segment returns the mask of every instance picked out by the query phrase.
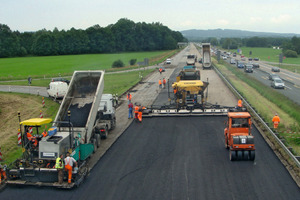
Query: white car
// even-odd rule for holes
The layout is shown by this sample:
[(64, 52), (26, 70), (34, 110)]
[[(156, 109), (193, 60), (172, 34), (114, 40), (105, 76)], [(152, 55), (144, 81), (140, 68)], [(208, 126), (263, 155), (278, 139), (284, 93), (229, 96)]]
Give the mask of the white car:
[(67, 92), (68, 88), (68, 84), (65, 82), (60, 81), (56, 81), (54, 82), (50, 82), (48, 89), (47, 87), (47, 92), (50, 98), (51, 97), (57, 99), (62, 99), (65, 95)]
[(171, 64), (171, 59), (166, 59), (166, 63), (165, 61), (166, 64)]
[(283, 89), (285, 88), (285, 85), (283, 81), (279, 78), (274, 78), (271, 84), (271, 87), (275, 88), (276, 90), (276, 88)]

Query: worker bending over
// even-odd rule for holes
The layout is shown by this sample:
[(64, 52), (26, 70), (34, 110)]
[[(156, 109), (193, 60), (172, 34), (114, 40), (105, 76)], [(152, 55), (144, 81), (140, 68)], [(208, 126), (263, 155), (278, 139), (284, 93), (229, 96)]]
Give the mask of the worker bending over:
[(138, 118), (139, 122), (142, 122), (142, 113), (144, 109), (147, 109), (144, 107), (140, 106), (139, 110), (138, 111)]
[(277, 114), (278, 113), (276, 113), (272, 120), (274, 127), (274, 129), (277, 129), (280, 122), (280, 118), (279, 117)]
[(8, 180), (7, 179), (6, 173), (4, 167), (7, 167), (5, 166), (2, 167), (1, 163), (0, 165), (0, 184), (2, 184), (2, 176), (3, 176), (4, 180)]
[(74, 163), (77, 168), (77, 163), (75, 159), (72, 156), (71, 158), (69, 153), (67, 153), (67, 157), (64, 159), (65, 163), (65, 169), (68, 173), (68, 183), (70, 184), (72, 179), (72, 175), (73, 165), (74, 165)]
[(135, 119), (138, 119), (138, 113), (140, 108), (139, 107), (136, 103), (135, 106), (134, 111), (135, 115)]
[(238, 101), (238, 107), (241, 108), (242, 108), (243, 104), (242, 106), (242, 100), (240, 98)]

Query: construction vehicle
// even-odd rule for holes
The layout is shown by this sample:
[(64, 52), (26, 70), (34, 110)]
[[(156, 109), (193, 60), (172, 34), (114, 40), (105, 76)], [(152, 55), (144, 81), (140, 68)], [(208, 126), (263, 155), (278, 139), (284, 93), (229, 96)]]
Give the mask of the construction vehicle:
[(236, 109), (230, 109), (227, 115), (228, 119), (226, 123), (226, 127), (224, 130), (225, 142), (225, 146), (229, 151), (229, 157), (231, 161), (238, 160), (249, 160), (253, 161), (255, 158), (255, 152), (254, 137), (251, 133), (251, 129), (252, 123), (250, 114), (247, 112), (246, 108), (240, 108)]
[(189, 55), (187, 55), (187, 59), (186, 64), (189, 65), (195, 65), (195, 63), (197, 59), (195, 55), (191, 54)]
[(200, 70), (197, 69), (196, 66), (192, 65), (187, 65), (189, 66), (184, 66), (182, 70), (181, 70), (179, 74), (176, 78), (176, 80), (177, 82), (181, 80), (200, 80)]
[(202, 57), (203, 55), (202, 63), (203, 69), (210, 69), (211, 67), (211, 56), (210, 43), (202, 43)]
[(68, 84), (66, 82), (60, 81), (56, 81), (54, 82), (50, 82), (48, 89), (47, 87), (47, 92), (50, 98), (51, 97), (55, 99), (62, 99), (65, 95), (68, 89)]
[[(22, 138), (23, 155), (21, 159), (17, 159), (10, 167), (8, 174), (9, 178), (8, 184), (34, 185), (43, 186), (52, 186), (60, 188), (71, 188), (74, 186), (79, 185), (88, 173), (89, 169), (87, 161), (100, 145), (101, 135), (100, 131), (102, 126), (106, 124), (108, 128), (113, 128), (115, 125), (114, 109), (109, 111), (112, 107), (102, 104), (101, 99), (104, 86), (104, 71), (75, 71), (72, 78), (67, 92), (63, 100), (52, 126), (48, 132), (48, 136), (44, 137), (40, 137), (38, 131), (46, 124), (51, 122), (51, 119), (31, 119), (20, 122)], [(56, 159), (61, 154), (65, 155), (68, 151), (78, 164), (78, 171), (73, 171), (73, 177), (72, 184), (58, 184), (58, 171), (54, 168)], [(35, 127), (37, 136), (35, 136), (39, 141), (37, 146), (33, 146), (31, 142), (26, 139), (26, 134), (28, 131), (29, 127)], [(108, 101), (112, 102), (111, 95), (106, 95)], [(109, 117), (104, 121), (102, 117), (109, 113)], [(104, 110), (99, 109), (99, 105), (104, 105)], [(108, 121), (111, 126), (108, 126)]]
[(204, 82), (200, 80), (186, 80), (184, 81), (175, 82), (172, 86), (173, 90), (176, 91), (175, 95), (176, 109), (180, 109), (184, 108), (188, 110), (192, 110), (196, 108), (204, 108), (204, 104), (206, 101), (207, 95), (207, 93), (205, 97), (204, 92), (208, 85), (208, 82)]

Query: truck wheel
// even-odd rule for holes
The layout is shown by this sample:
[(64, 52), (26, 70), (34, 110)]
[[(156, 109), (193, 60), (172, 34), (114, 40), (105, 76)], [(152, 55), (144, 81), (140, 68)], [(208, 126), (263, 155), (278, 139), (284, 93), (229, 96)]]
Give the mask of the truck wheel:
[(101, 138), (100, 134), (96, 134), (97, 149), (98, 148), (100, 147), (101, 140)]
[(241, 151), (237, 151), (237, 160), (243, 160), (243, 152)]
[(230, 150), (229, 153), (230, 160), (232, 161), (236, 160), (236, 151)]
[(108, 130), (109, 129), (105, 128), (105, 132), (102, 134), (101, 135), (101, 139), (106, 139), (108, 135)]
[(251, 150), (253, 151), (249, 151), (249, 159), (252, 161), (256, 160), (255, 159), (255, 150)]
[(116, 126), (116, 118), (114, 118), (111, 123), (111, 129), (113, 130)]
[(243, 154), (243, 160), (249, 160), (249, 151), (244, 151)]
[(227, 137), (225, 137), (225, 148), (228, 149), (229, 149)]

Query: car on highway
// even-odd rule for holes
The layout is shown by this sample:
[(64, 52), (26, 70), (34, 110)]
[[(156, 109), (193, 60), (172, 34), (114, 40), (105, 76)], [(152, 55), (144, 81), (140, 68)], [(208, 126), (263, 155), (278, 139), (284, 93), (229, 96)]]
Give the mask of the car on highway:
[(235, 59), (231, 59), (230, 62), (230, 64), (236, 64), (236, 60)]
[(279, 78), (276, 78), (272, 81), (271, 86), (272, 87), (276, 89), (278, 88), (279, 89), (284, 89), (285, 87), (285, 85), (283, 81)]
[(240, 68), (244, 68), (245, 66), (245, 64), (244, 63), (239, 61), (237, 64), (237, 67)]
[(162, 66), (158, 69), (160, 70), (158, 71), (165, 72), (165, 67), (162, 67)]
[(261, 66), (257, 63), (252, 63), (254, 69), (255, 68), (259, 68)]
[(270, 73), (272, 74), (269, 74), (269, 80), (273, 80), (277, 78), (281, 79), (280, 78), (277, 74)]
[(274, 72), (280, 72), (280, 68), (278, 67), (272, 67), (271, 71)]
[(248, 73), (253, 73), (253, 65), (251, 64), (246, 64), (244, 68), (244, 71)]
[(171, 64), (171, 59), (168, 58), (168, 60), (167, 58), (165, 63), (167, 64)]
[(242, 61), (246, 61), (246, 58), (244, 57), (241, 58)]
[(248, 61), (252, 61), (253, 60), (250, 56), (248, 59)]
[(259, 61), (259, 59), (260, 58), (256, 57), (255, 56), (254, 61)]
[(223, 56), (222, 58), (223, 60), (227, 60), (227, 56)]
[(236, 57), (236, 53), (234, 51), (233, 56), (234, 57)]

